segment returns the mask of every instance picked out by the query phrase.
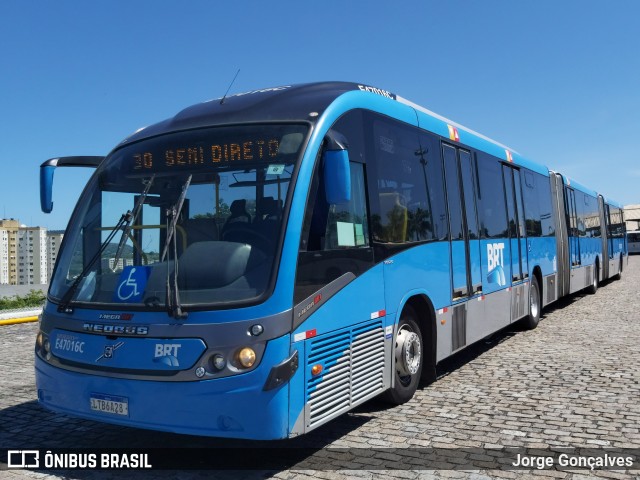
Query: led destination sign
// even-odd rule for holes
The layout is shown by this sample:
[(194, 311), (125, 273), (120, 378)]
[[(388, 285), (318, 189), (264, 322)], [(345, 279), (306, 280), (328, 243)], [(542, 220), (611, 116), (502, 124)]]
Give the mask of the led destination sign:
[(177, 167), (191, 165), (198, 165), (222, 163), (238, 161), (252, 161), (271, 160), (277, 157), (280, 144), (278, 139), (273, 138), (269, 139), (256, 139), (246, 140), (239, 143), (233, 143), (213, 144), (207, 147), (199, 146), (164, 150), (164, 154), (155, 154), (151, 152), (137, 153), (132, 156), (135, 170), (152, 169), (159, 166), (156, 162), (161, 162), (161, 167)]
[(308, 127), (294, 124), (280, 125), (269, 125), (252, 125), (203, 129), (173, 133), (154, 138), (125, 147), (117, 152), (118, 160), (111, 160), (120, 163), (119, 173), (133, 172), (167, 172), (181, 170), (204, 170), (230, 166), (239, 163), (289, 163), (297, 161)]

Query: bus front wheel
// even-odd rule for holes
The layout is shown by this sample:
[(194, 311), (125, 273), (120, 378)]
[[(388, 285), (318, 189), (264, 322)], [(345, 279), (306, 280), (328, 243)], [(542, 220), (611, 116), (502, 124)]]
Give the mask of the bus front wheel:
[(394, 386), (384, 394), (384, 400), (395, 405), (403, 404), (412, 398), (418, 386), (423, 366), (424, 352), (422, 334), (417, 321), (418, 317), (415, 311), (411, 306), (407, 305), (402, 313), (395, 338), (393, 354), (395, 359)]

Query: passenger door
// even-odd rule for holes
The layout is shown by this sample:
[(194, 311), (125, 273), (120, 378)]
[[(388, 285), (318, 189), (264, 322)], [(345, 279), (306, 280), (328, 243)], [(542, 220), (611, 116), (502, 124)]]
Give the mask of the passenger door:
[(450, 230), (451, 254), (452, 301), (457, 302), (477, 294), (481, 293), (482, 289), (479, 233), (476, 208), (475, 178), (470, 152), (447, 144), (443, 144), (443, 151)]
[(569, 254), (571, 261), (571, 267), (575, 267), (581, 265), (581, 257), (578, 227), (578, 220), (576, 207), (575, 194), (574, 190), (571, 188), (566, 188), (566, 198), (567, 220), (569, 235)]
[(502, 165), (505, 190), (508, 220), (508, 227), (510, 242), (512, 268), (511, 269), (512, 276), (511, 281), (512, 284), (519, 283), (528, 277), (528, 260), (526, 240), (526, 231), (524, 223), (524, 215), (520, 171), (517, 169), (508, 165)]

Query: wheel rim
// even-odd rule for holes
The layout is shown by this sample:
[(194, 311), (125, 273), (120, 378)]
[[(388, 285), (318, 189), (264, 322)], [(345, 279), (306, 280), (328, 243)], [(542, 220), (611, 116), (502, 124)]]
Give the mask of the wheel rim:
[(532, 284), (530, 296), (530, 312), (532, 317), (537, 318), (539, 311), (539, 294), (537, 286), (538, 285)]
[(419, 369), (421, 361), (421, 345), (419, 336), (407, 325), (403, 325), (398, 332), (396, 339), (395, 353), (396, 367), (401, 383), (405, 385), (411, 382), (411, 377), (417, 373)]

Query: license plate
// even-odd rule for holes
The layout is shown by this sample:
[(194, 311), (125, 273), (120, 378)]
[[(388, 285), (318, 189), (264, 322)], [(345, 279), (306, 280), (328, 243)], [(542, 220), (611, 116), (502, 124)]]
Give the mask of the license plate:
[(93, 393), (90, 396), (90, 406), (91, 410), (103, 413), (124, 416), (128, 416), (128, 398), (110, 395), (97, 394)]

